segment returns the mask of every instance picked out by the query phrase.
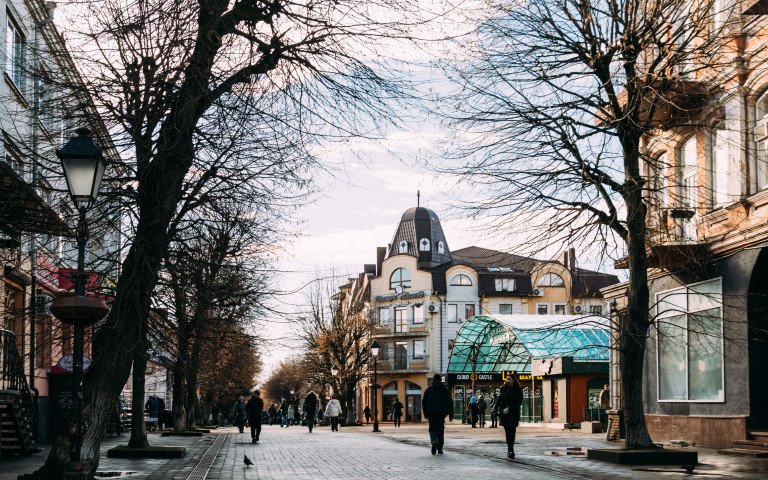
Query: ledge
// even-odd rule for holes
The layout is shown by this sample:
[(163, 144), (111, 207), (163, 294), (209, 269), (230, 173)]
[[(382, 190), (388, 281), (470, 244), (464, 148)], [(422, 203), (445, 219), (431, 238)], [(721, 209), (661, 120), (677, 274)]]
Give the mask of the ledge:
[(130, 448), (127, 446), (117, 446), (106, 451), (109, 458), (136, 458), (155, 459), (184, 458), (187, 450), (183, 447), (171, 446), (151, 446), (143, 448)]
[(174, 436), (182, 436), (187, 437), (198, 436), (202, 436), (204, 432), (202, 431), (192, 431), (189, 430), (180, 432), (170, 431), (161, 433), (162, 438), (163, 437)]
[(587, 453), (587, 458), (593, 460), (603, 461), (616, 464), (625, 465), (698, 465), (698, 451), (687, 451), (671, 449), (656, 449), (638, 450), (616, 449), (589, 449)]

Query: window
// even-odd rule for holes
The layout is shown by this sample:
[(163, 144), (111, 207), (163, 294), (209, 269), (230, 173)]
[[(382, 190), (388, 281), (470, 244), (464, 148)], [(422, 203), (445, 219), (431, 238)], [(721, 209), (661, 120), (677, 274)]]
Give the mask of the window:
[(696, 208), (697, 197), (696, 193), (697, 185), (697, 148), (696, 137), (694, 135), (684, 142), (680, 152), (680, 205), (692, 208)]
[(407, 269), (401, 268), (397, 268), (392, 274), (390, 278), (390, 289), (394, 289), (399, 286), (406, 288), (411, 286), (411, 278), (410, 274)]
[(380, 307), (378, 310), (379, 326), (389, 326), (390, 322), (389, 309), (388, 307)]
[(423, 324), (424, 322), (424, 305), (422, 304), (418, 304), (413, 307), (413, 323), (416, 324)]
[(515, 279), (505, 278), (495, 278), (495, 291), (515, 291)]
[(730, 201), (729, 180), (730, 175), (727, 142), (727, 132), (722, 128), (714, 128), (709, 135), (709, 148), (711, 179), (710, 189), (712, 190), (710, 206), (715, 206), (724, 204)]
[(395, 308), (395, 333), (404, 333), (408, 331), (407, 316), (407, 308)]
[(473, 304), (466, 304), (465, 307), (465, 311), (464, 320), (468, 320), (474, 316), (475, 314), (475, 305)]
[(554, 273), (547, 273), (542, 276), (539, 280), (537, 286), (540, 287), (560, 287), (564, 286), (564, 280), (558, 275)]
[(413, 359), (424, 359), (425, 353), (425, 340), (414, 340), (413, 345)]
[(20, 29), (8, 11), (6, 17), (6, 73), (21, 93), (25, 93), (24, 57), (25, 53), (25, 39)]
[(657, 294), (657, 317), (658, 397), (659, 401), (723, 401), (722, 295), (721, 279), (715, 279)]
[(6, 142), (4, 145), (5, 154), (4, 157), (5, 162), (16, 171), (19, 175), (23, 177), (24, 173), (24, 164), (20, 156), (14, 146), (10, 143)]
[(566, 313), (566, 304), (554, 304), (554, 314), (557, 315), (565, 315)]
[(757, 124), (755, 130), (755, 138), (757, 142), (757, 155), (755, 169), (754, 167), (757, 191), (768, 188), (768, 91), (757, 101)]
[(511, 304), (500, 304), (499, 307), (499, 314), (508, 315), (514, 314), (513, 313), (513, 305)]
[(393, 368), (399, 369), (403, 369), (407, 368), (407, 342), (396, 342), (395, 345), (395, 355), (394, 353), (395, 367)]
[(450, 286), (472, 286), (472, 282), (469, 276), (462, 274), (457, 274), (451, 279)]
[(431, 244), (428, 238), (422, 238), (419, 242), (419, 250), (429, 252), (431, 248)]
[(441, 254), (445, 253), (445, 246), (443, 241), (438, 241), (437, 244), (437, 250), (439, 254)]
[(540, 303), (536, 305), (536, 310), (538, 315), (547, 315), (549, 312), (549, 305), (545, 303)]
[(589, 314), (594, 315), (601, 316), (603, 312), (603, 306), (601, 305), (590, 305), (589, 310)]
[(381, 342), (380, 345), (380, 349), (378, 357), (378, 361), (379, 360), (385, 361), (391, 359), (391, 347), (392, 347), (391, 343), (387, 342)]
[(450, 323), (457, 323), (458, 321), (458, 305), (456, 304), (448, 304), (447, 307), (447, 321)]
[(402, 254), (408, 252), (408, 242), (403, 240), (403, 241), (400, 242), (398, 246), (398, 253)]

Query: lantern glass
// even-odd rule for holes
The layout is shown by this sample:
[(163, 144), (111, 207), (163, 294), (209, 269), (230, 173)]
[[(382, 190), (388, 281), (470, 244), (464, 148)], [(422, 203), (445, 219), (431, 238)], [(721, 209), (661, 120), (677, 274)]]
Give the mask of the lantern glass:
[(371, 346), (371, 354), (373, 357), (377, 357), (379, 352), (379, 344), (374, 340)]
[(336, 376), (338, 373), (338, 369), (335, 364), (331, 369), (332, 376)]
[(90, 134), (90, 129), (80, 127), (64, 146), (56, 152), (62, 164), (70, 194), (77, 205), (95, 202), (104, 175), (105, 167), (101, 150), (93, 141)]

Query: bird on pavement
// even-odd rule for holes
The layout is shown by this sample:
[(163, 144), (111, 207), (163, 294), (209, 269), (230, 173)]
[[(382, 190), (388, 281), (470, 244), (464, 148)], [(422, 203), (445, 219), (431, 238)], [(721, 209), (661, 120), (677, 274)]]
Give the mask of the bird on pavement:
[(243, 461), (247, 469), (250, 465), (254, 465), (254, 464), (244, 453), (244, 456)]

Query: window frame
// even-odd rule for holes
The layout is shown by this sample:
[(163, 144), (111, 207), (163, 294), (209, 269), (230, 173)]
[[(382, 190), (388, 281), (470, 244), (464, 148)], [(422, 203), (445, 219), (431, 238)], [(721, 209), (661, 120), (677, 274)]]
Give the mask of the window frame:
[[(536, 286), (539, 287), (565, 287), (565, 283), (564, 278), (560, 275), (556, 273), (552, 272), (547, 272), (542, 275), (537, 281)], [(550, 281), (547, 285), (543, 283), (545, 279), (550, 279), (553, 277), (557, 277), (561, 283), (556, 285)]]
[[(540, 303), (536, 303), (536, 315), (549, 315), (549, 303), (542, 302)], [(546, 307), (546, 311), (545, 313), (541, 313), (539, 312), (539, 308), (543, 306), (544, 307)]]
[(495, 291), (500, 292), (512, 292), (516, 290), (516, 279), (512, 278), (496, 277), (494, 280)]
[[(502, 315), (512, 315), (514, 312), (514, 304), (503, 304), (499, 303), (498, 306), (499, 314)], [(509, 307), (509, 313), (502, 313), (502, 311), (501, 311), (503, 306), (505, 307)]]
[[(426, 341), (423, 339), (418, 339), (413, 341), (413, 348), (412, 359), (416, 360), (417, 359), (423, 360), (426, 356)], [(416, 348), (417, 343), (421, 343), (421, 355), (417, 355), (417, 350), (418, 352), (417, 346)]]
[(24, 72), (26, 56), (26, 50), (27, 38), (20, 22), (16, 21), (16, 15), (10, 9), (6, 8), (5, 64), (4, 71), (6, 77), (19, 93), (24, 97), (26, 94), (26, 84), (27, 77)]
[(408, 333), (408, 307), (395, 307), (394, 312), (394, 323), (395, 333)]
[[(462, 321), (466, 321), (476, 315), (476, 305), (473, 303), (466, 303), (464, 306), (464, 316)], [(470, 309), (471, 306), (472, 315), (468, 317), (468, 312)]]
[[(412, 307), (413, 317), (413, 325), (420, 325), (424, 324), (425, 318), (425, 310), (423, 302), (422, 304), (417, 304)], [(421, 313), (417, 316), (417, 311)]]
[[(447, 323), (459, 323), (458, 303), (450, 303), (446, 305), (446, 314), (447, 314), (446, 318)], [(453, 307), (455, 315), (452, 318), (451, 314), (451, 310)]]
[[(460, 287), (473, 286), (472, 280), (469, 276), (464, 273), (456, 273), (451, 279), (449, 286), (458, 286)], [(464, 283), (465, 279), (470, 283)]]
[[(567, 313), (567, 303), (554, 303), (553, 306), (553, 315), (566, 315)], [(558, 307), (562, 307), (562, 313), (558, 313)]]
[[(654, 326), (655, 331), (656, 377), (656, 403), (683, 403), (720, 404), (726, 402), (725, 361), (726, 357), (724, 344), (723, 285), (723, 277), (716, 277), (656, 292), (656, 312)], [(698, 310), (692, 313), (688, 309), (688, 301), (691, 288), (705, 283), (719, 281), (720, 285), (719, 322), (720, 350), (721, 366), (720, 379), (723, 393), (719, 399), (704, 399), (694, 400), (690, 399), (690, 384), (689, 363), (690, 341), (690, 322), (689, 315), (707, 310)], [(661, 399), (661, 368), (659, 349), (658, 319), (672, 318), (678, 316), (684, 316), (685, 320), (685, 385), (686, 399)], [(662, 317), (658, 311), (659, 305), (659, 298), (677, 290), (685, 291), (686, 310)]]
[[(603, 314), (603, 305), (589, 305), (588, 313), (591, 315), (602, 316)], [(599, 309), (599, 312), (596, 312), (597, 309)]]
[[(378, 308), (378, 326), (381, 327), (388, 327), (391, 325), (390, 320), (389, 308), (388, 306), (384, 307), (380, 306)], [(385, 321), (382, 320), (382, 311), (386, 312), (386, 317)]]
[[(412, 279), (410, 272), (406, 268), (402, 267), (397, 267), (392, 273), (389, 278), (390, 290), (394, 290), (399, 285), (403, 288), (410, 288)], [(394, 281), (395, 274), (399, 274), (399, 279)], [(404, 279), (403, 272), (407, 275), (407, 279)]]

